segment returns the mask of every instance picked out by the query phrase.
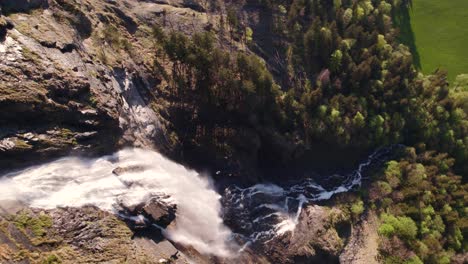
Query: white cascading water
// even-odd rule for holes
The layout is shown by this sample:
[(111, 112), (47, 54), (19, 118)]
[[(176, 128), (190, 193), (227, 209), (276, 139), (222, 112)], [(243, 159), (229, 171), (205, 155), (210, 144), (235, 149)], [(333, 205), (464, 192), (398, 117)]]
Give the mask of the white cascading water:
[[(0, 202), (9, 200), (18, 201), (32, 207), (48, 209), (65, 206), (74, 207), (93, 205), (105, 210), (117, 213), (122, 209), (121, 205), (128, 207), (146, 202), (154, 198), (162, 199), (165, 203), (173, 203), (177, 205), (175, 225), (163, 230), (163, 234), (169, 239), (179, 243), (193, 246), (198, 252), (225, 257), (231, 257), (253, 243), (265, 243), (288, 232), (294, 232), (304, 205), (314, 201), (329, 199), (334, 194), (348, 191), (361, 184), (363, 170), (384, 157), (392, 148), (384, 149), (373, 154), (351, 174), (342, 176), (329, 191), (309, 178), (297, 183), (280, 186), (271, 184), (260, 184), (247, 188), (233, 186), (226, 188), (222, 196), (215, 191), (208, 178), (167, 159), (157, 152), (135, 148), (122, 150), (112, 155), (94, 159), (70, 157), (0, 176)], [(159, 123), (155, 114), (144, 103), (131, 81), (131, 76), (125, 72), (120, 77), (121, 83), (115, 86), (122, 94), (124, 109), (120, 124), (131, 134), (136, 146), (151, 146), (159, 134)], [(135, 170), (129, 170), (117, 176), (112, 170), (119, 168), (143, 168)], [(245, 243), (241, 250), (233, 241), (235, 237)], [(224, 225), (226, 221), (234, 232)], [(135, 216), (120, 216), (131, 218)]]
[[(220, 200), (221, 196), (213, 189), (208, 178), (202, 176), (195, 172), (165, 158), (160, 154), (154, 151), (138, 149), (127, 149), (110, 156), (106, 156), (96, 159), (86, 159), (74, 157), (66, 158), (6, 175), (0, 178), (0, 201), (9, 200), (16, 200), (32, 207), (51, 209), (62, 206), (79, 207), (85, 205), (94, 205), (104, 210), (118, 212), (120, 203), (127, 206), (136, 205), (149, 200), (153, 197), (171, 197), (165, 202), (177, 204), (176, 225), (163, 232), (171, 240), (192, 246), (200, 252), (224, 257), (228, 257), (235, 246), (230, 244), (231, 232), (224, 224), (220, 216), (221, 208)], [(111, 173), (116, 167), (125, 167), (143, 166), (143, 170), (129, 171), (119, 176)]]
[[(363, 171), (373, 164), (383, 161), (392, 148), (387, 148), (374, 153), (353, 172), (340, 178), (334, 187), (328, 190), (308, 178), (298, 183), (281, 186), (270, 184), (259, 184), (246, 188), (231, 186), (225, 189), (222, 197), (215, 191), (208, 178), (167, 159), (157, 152), (140, 149), (125, 149), (113, 155), (92, 159), (69, 157), (9, 174), (0, 177), (0, 202), (11, 200), (18, 201), (32, 207), (48, 209), (65, 206), (76, 207), (87, 205), (93, 205), (105, 210), (118, 213), (122, 205), (128, 207), (146, 202), (155, 197), (177, 205), (176, 225), (163, 231), (164, 235), (173, 241), (192, 246), (201, 253), (216, 255), (222, 257), (231, 257), (240, 252), (253, 243), (265, 244), (277, 237), (289, 232), (294, 232), (304, 205), (311, 202), (330, 199), (334, 194), (346, 192), (361, 184)], [(129, 170), (119, 176), (112, 172), (118, 167), (125, 168), (141, 168), (136, 170)], [(233, 241), (235, 236), (246, 244), (240, 248)], [(228, 222), (234, 232), (225, 226), (224, 222)]]
[(257, 242), (264, 244), (270, 242), (274, 238), (282, 235), (288, 232), (294, 233), (294, 229), (298, 223), (303, 206), (308, 203), (329, 199), (335, 194), (346, 192), (361, 185), (363, 171), (372, 166), (385, 161), (396, 146), (401, 148), (401, 144), (379, 150), (370, 155), (365, 161), (360, 164), (356, 170), (349, 174), (345, 175), (334, 175), (335, 181), (334, 186), (328, 190), (315, 182), (310, 177), (299, 182), (282, 186), (271, 184), (259, 184), (246, 188), (241, 188), (237, 186), (232, 186), (225, 189), (222, 202), (223, 204), (225, 220), (230, 223), (234, 230), (244, 237), (247, 245)]

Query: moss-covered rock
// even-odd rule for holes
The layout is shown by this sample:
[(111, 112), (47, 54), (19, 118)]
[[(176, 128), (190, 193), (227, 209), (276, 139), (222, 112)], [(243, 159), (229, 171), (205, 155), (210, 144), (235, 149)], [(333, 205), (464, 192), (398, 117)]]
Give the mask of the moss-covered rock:
[(0, 263), (10, 263), (25, 262), (42, 264), (61, 263), (101, 263), (105, 262), (116, 263), (158, 263), (161, 258), (172, 262), (178, 258), (177, 263), (188, 263), (171, 244), (160, 237), (158, 243), (154, 243), (151, 239), (140, 235), (137, 240), (134, 233), (127, 224), (110, 213), (102, 211), (94, 207), (83, 207), (81, 208), (65, 208), (52, 210), (22, 209), (16, 213), (0, 216)]

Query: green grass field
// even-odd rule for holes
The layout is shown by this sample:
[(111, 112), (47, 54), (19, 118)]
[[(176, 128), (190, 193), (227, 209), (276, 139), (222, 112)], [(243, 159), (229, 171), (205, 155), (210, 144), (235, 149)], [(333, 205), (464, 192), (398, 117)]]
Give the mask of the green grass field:
[(401, 11), (401, 13), (394, 17), (395, 23), (401, 28), (401, 41), (410, 47), (414, 55), (415, 65), (427, 74), (431, 73), (438, 68), (447, 69), (449, 76), (449, 81), (452, 82), (458, 74), (464, 73), (468, 73), (468, 0), (413, 0), (412, 8), (408, 11)]

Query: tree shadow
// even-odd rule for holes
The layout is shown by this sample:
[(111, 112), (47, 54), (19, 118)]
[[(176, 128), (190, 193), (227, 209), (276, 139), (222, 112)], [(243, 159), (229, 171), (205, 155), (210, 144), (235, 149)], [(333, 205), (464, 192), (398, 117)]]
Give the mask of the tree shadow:
[(413, 63), (417, 69), (421, 69), (420, 55), (416, 46), (415, 41), (415, 35), (413, 30), (411, 26), (411, 19), (410, 12), (412, 8), (412, 3), (410, 0), (409, 3), (398, 8), (393, 9), (392, 13), (392, 17), (394, 25), (401, 31), (398, 38), (399, 42), (409, 47), (410, 50), (413, 56)]

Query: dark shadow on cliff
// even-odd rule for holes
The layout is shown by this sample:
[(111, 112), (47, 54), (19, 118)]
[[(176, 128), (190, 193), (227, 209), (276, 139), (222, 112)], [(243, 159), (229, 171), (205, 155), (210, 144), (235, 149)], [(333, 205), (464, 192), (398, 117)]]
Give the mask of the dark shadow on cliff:
[(143, 229), (133, 229), (131, 228), (134, 228), (133, 224), (126, 224), (133, 230), (134, 230), (134, 234), (132, 238), (132, 239), (140, 237), (140, 238), (144, 238), (149, 239), (155, 242), (156, 244), (161, 242), (165, 240), (165, 238), (162, 233), (161, 230), (155, 227), (151, 226), (147, 228)]
[(312, 256), (298, 256), (294, 257), (293, 262), (297, 264), (320, 264), (325, 263), (332, 264), (336, 264), (340, 263), (339, 261), (339, 257), (331, 254), (321, 249), (318, 248), (314, 250), (316, 251), (316, 255)]
[(410, 0), (406, 7), (402, 6), (403, 7), (393, 9), (392, 14), (392, 18), (394, 25), (401, 31), (398, 38), (399, 42), (409, 47), (410, 50), (413, 57), (413, 63), (417, 69), (421, 69), (420, 55), (417, 48), (415, 40), (415, 35), (411, 25), (411, 18), (410, 13), (412, 9), (412, 3)]

